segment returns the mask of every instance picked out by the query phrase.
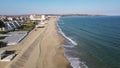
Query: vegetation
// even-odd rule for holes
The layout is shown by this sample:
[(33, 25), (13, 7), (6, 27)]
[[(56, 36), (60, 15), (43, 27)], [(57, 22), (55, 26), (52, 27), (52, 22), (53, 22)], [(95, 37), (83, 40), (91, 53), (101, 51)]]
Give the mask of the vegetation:
[(0, 40), (5, 39), (6, 36), (0, 36)]
[(3, 32), (3, 27), (5, 27), (5, 26), (4, 22), (0, 20), (0, 27)]
[(0, 48), (5, 47), (7, 46), (5, 42), (4, 44), (4, 42), (0, 41)]
[(23, 24), (21, 28), (17, 30), (29, 31), (30, 31), (35, 28), (36, 23), (30, 23), (25, 22), (21, 23)]
[[(23, 26), (17, 29), (19, 31), (30, 31), (35, 28), (36, 22), (33, 22), (29, 20), (30, 21), (23, 22), (21, 23), (22, 25)], [(4, 21), (3, 23), (0, 19), (0, 27), (1, 29), (0, 34), (5, 34), (9, 31), (4, 32), (6, 31), (3, 31), (3, 27), (5, 27)], [(16, 30), (12, 30), (10, 32), (14, 31)]]
[(0, 34), (5, 34), (9, 32), (4, 31), (0, 31)]

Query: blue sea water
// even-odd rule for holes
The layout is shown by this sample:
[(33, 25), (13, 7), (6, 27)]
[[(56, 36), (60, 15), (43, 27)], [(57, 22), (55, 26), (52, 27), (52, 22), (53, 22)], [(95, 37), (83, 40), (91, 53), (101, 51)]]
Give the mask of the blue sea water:
[(120, 16), (74, 16), (70, 17), (62, 17), (58, 20), (58, 24), (60, 28), (60, 31), (62, 34), (66, 39), (64, 44), (65, 54), (68, 59), (71, 63), (71, 65), (75, 68), (120, 68)]

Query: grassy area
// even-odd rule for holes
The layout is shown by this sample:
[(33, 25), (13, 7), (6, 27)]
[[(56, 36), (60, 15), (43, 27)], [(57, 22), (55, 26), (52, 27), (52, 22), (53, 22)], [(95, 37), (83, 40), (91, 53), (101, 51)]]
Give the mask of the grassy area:
[(24, 22), (22, 27), (19, 29), (18, 30), (26, 31), (30, 31), (35, 28), (35, 25), (37, 24), (33, 23), (28, 23)]

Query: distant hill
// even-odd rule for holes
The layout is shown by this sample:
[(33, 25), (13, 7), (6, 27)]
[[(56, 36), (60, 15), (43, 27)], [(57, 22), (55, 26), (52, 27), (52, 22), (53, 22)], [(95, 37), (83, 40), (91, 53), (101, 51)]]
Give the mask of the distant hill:
[[(108, 15), (103, 15), (97, 14), (99, 15), (95, 14), (97, 15), (93, 14), (38, 14), (36, 15), (40, 15), (53, 16), (106, 16)], [(31, 14), (24, 14), (20, 15), (0, 15), (1, 16), (11, 16), (9, 17), (13, 16), (17, 17), (18, 16), (29, 16)]]

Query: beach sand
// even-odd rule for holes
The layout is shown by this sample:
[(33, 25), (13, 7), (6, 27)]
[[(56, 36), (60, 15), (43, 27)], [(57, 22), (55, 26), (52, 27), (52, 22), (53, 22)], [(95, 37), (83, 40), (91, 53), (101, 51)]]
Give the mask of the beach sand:
[(13, 59), (15, 60), (13, 60), (8, 64), (7, 64), (6, 68), (73, 68), (70, 65), (69, 61), (68, 61), (64, 55), (64, 49), (62, 45), (64, 42), (64, 38), (59, 34), (56, 26), (56, 22), (57, 18), (51, 18), (48, 22), (48, 23), (45, 28), (37, 28), (37, 31), (33, 30), (27, 37), (24, 41), (21, 41), (23, 42), (18, 45), (20, 46), (12, 47), (10, 48), (12, 49), (16, 49), (18, 55)]

